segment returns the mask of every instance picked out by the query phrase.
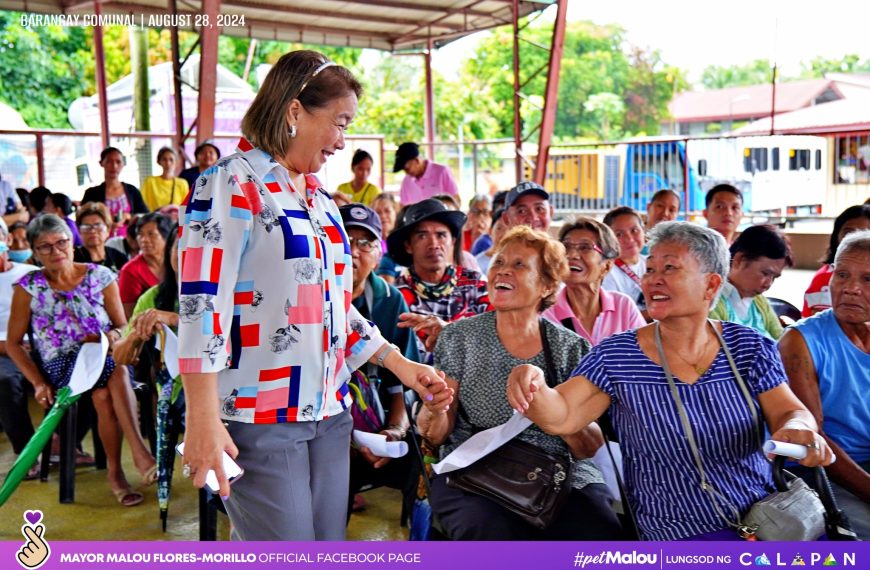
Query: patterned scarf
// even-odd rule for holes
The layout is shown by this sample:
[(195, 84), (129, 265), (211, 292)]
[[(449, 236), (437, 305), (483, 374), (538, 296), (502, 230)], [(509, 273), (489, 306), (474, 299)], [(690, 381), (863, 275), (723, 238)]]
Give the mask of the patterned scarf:
[(458, 282), (455, 266), (450, 264), (447, 268), (440, 282), (436, 284), (432, 285), (423, 282), (415, 272), (413, 267), (408, 267), (409, 275), (415, 291), (420, 298), (428, 300), (436, 300), (450, 295)]

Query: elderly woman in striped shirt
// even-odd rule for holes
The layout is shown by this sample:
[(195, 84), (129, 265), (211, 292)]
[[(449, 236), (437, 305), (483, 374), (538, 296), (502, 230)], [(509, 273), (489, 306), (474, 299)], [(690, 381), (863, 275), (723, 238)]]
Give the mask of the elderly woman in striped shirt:
[[(711, 230), (681, 222), (665, 222), (651, 231), (650, 252), (642, 285), (653, 324), (606, 338), (586, 356), (568, 381), (553, 389), (547, 387), (541, 369), (527, 365), (513, 369), (506, 392), (511, 405), (534, 420), (543, 430), (556, 435), (574, 433), (609, 409), (624, 452), (626, 484), (641, 536), (651, 540), (736, 540), (741, 518), (755, 502), (774, 491), (771, 470), (759, 448), (759, 417), (763, 416), (774, 439), (808, 446), (808, 455), (800, 462), (807, 466), (830, 464), (834, 455), (818, 432), (816, 421), (790, 389), (775, 344), (752, 329), (734, 323), (710, 321), (706, 317), (728, 273), (728, 248), (722, 236)], [(702, 476), (694, 458), (692, 438), (700, 455), (708, 485), (702, 489)]]

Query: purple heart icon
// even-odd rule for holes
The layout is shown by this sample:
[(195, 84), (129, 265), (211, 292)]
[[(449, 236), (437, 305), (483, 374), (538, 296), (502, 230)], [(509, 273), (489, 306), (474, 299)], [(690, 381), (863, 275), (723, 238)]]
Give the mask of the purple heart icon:
[(24, 517), (30, 524), (34, 525), (39, 522), (42, 518), (43, 514), (40, 510), (29, 510), (25, 512)]

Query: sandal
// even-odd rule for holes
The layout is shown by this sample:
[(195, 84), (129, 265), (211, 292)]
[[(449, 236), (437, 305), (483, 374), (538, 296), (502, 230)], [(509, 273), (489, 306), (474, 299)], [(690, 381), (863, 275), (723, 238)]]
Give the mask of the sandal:
[(155, 462), (145, 473), (142, 474), (142, 486), (146, 487), (152, 485), (157, 481), (158, 471), (158, 467)]
[(35, 479), (39, 478), (41, 471), (40, 464), (36, 461), (32, 467), (28, 470), (23, 479), (25, 481), (35, 480)]
[(119, 504), (125, 507), (131, 507), (139, 504), (143, 502), (144, 498), (143, 494), (134, 490), (129, 486), (122, 489), (112, 489), (112, 492)]
[(77, 450), (76, 452), (75, 463), (76, 467), (92, 467), (96, 465), (96, 459), (85, 451)]

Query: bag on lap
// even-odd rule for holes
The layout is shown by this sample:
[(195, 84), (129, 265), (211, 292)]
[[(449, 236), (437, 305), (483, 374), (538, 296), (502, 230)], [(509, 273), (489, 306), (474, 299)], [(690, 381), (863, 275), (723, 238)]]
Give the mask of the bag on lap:
[(358, 370), (352, 373), (348, 386), (353, 396), (353, 402), (351, 409), (354, 429), (372, 433), (378, 433), (384, 428), (385, 420), (385, 413), (379, 397), (378, 390), (379, 380), (374, 377), (370, 378)]

